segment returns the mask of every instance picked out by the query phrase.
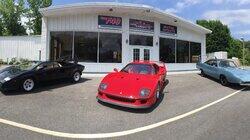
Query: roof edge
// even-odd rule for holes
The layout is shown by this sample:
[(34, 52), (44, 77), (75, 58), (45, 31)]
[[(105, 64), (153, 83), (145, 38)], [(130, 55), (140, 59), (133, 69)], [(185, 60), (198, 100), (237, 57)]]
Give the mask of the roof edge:
[(108, 2), (86, 2), (82, 3), (77, 3), (64, 5), (52, 6), (45, 8), (43, 8), (39, 9), (39, 10), (43, 16), (45, 16), (44, 14), (46, 11), (55, 10), (66, 8), (79, 7), (92, 7), (111, 6), (120, 6), (124, 7), (139, 8), (143, 9), (148, 10), (148, 9), (156, 13), (171, 17), (172, 18), (176, 18), (174, 19), (179, 20), (189, 25), (202, 30), (205, 34), (209, 34), (213, 32), (212, 31), (208, 29), (190, 21), (178, 16), (168, 12), (162, 10), (158, 8), (153, 7), (148, 5), (138, 4), (126, 3)]

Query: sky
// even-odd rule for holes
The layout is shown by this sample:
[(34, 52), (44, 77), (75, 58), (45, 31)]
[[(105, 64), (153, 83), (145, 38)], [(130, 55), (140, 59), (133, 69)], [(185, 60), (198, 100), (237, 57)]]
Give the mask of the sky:
[(53, 0), (53, 5), (60, 5), (76, 3), (91, 2), (120, 2), (140, 4), (149, 5), (167, 12), (170, 12), (176, 15), (191, 21), (194, 22), (198, 19), (215, 20), (221, 20), (223, 24), (227, 24), (230, 29), (233, 37), (239, 39), (242, 37), (246, 40), (250, 40), (250, 0)]

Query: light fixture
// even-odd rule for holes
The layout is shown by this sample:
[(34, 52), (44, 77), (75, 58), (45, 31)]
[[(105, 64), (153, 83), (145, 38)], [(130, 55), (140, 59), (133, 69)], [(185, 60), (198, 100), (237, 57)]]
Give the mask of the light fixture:
[(113, 8), (110, 8), (109, 11), (112, 12), (113, 12)]

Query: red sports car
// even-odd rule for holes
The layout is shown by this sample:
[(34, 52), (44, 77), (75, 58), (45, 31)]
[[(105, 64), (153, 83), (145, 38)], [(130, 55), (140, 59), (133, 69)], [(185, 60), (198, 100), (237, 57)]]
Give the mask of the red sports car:
[(99, 86), (97, 97), (99, 101), (107, 103), (124, 107), (140, 109), (141, 108), (148, 108), (155, 104), (160, 97), (160, 95), (165, 85), (165, 80), (167, 71), (164, 63), (160, 62), (144, 61), (134, 62), (130, 63), (126, 66), (120, 71), (114, 69), (115, 72), (113, 72), (104, 77)]

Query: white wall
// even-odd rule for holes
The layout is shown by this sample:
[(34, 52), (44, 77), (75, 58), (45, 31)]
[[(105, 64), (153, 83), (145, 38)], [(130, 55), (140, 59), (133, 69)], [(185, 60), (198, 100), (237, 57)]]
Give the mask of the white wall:
[(4, 37), (0, 37), (0, 59), (2, 59), (5, 61), (10, 61), (11, 58), (26, 58), (32, 60), (39, 60), (39, 50), (41, 50), (41, 36), (18, 36), (10, 37), (12, 36), (8, 36)]
[[(80, 14), (50, 17), (45, 17), (43, 28), (43, 33), (47, 35), (47, 37), (43, 36), (44, 40), (47, 40), (46, 47), (42, 49), (47, 51), (46, 59), (49, 59), (49, 50), (50, 44), (49, 46), (50, 31), (79, 31), (102, 32), (109, 32), (122, 33), (122, 64), (102, 63), (88, 63), (80, 62), (86, 66), (86, 72), (107, 72), (112, 71), (114, 67), (121, 68), (132, 60), (132, 47), (126, 43), (126, 40), (129, 40), (129, 35), (132, 31), (129, 31), (129, 18), (131, 18), (151, 21), (155, 22), (155, 31), (153, 35), (154, 37), (154, 41), (153, 45), (154, 45), (151, 49), (151, 59), (157, 61), (159, 60), (159, 37), (163, 37), (183, 40), (201, 43), (202, 49), (201, 48), (202, 61), (204, 61), (206, 56), (205, 43), (205, 35), (188, 29), (181, 27), (177, 22), (175, 26), (179, 27), (178, 28), (178, 36), (171, 36), (161, 35), (159, 29), (160, 31), (160, 23), (172, 25), (166, 21), (159, 20), (155, 18), (150, 18), (145, 15), (144, 16), (140, 15), (119, 15), (107, 13), (100, 14)], [(121, 30), (114, 30), (98, 29), (98, 15), (117, 16), (122, 17), (123, 25)], [(169, 70), (191, 70), (195, 69), (195, 64), (170, 64)], [(142, 32), (137, 34), (143, 34)]]

